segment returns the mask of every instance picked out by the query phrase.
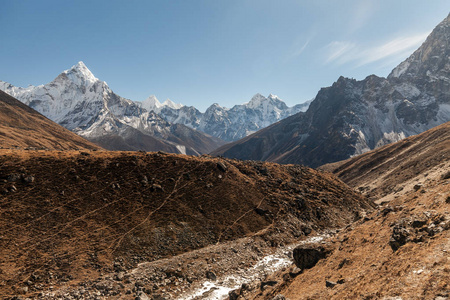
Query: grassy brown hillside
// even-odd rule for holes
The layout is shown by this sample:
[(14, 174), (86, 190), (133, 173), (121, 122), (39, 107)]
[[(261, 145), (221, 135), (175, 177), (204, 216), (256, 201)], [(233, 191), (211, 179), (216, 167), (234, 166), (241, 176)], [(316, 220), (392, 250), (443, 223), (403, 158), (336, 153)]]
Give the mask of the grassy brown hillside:
[[(160, 153), (131, 152), (27, 151), (1, 150), (0, 155), (0, 271), (0, 294), (9, 297), (22, 294), (34, 297), (49, 298), (42, 292), (66, 286), (87, 286), (104, 296), (124, 295), (129, 285), (134, 286), (135, 282), (129, 278), (120, 286), (105, 290), (95, 284), (102, 274), (111, 274), (132, 269), (137, 263), (167, 258), (187, 251), (242, 238), (259, 236), (259, 243), (271, 247), (305, 236), (316, 230), (340, 227), (360, 217), (363, 210), (372, 208), (370, 202), (350, 189), (334, 176), (301, 166), (285, 166), (269, 163), (237, 161), (206, 156), (198, 157)], [(187, 282), (180, 271), (173, 270), (163, 276), (176, 273)], [(143, 281), (148, 285), (147, 290), (153, 290), (153, 282)], [(211, 260), (216, 262), (219, 257), (215, 253)], [(239, 253), (236, 249), (235, 256), (234, 261), (238, 261)], [(177, 266), (181, 270), (190, 266)]]
[[(375, 200), (388, 200), (403, 194), (402, 191), (407, 191), (417, 184), (421, 184), (426, 181), (429, 173), (435, 170), (446, 171), (444, 166), (450, 159), (450, 121), (437, 127), (418, 135), (407, 138), (397, 143), (386, 146), (342, 162), (323, 167), (334, 173), (350, 186), (358, 189), (370, 197)], [(383, 198), (387, 196), (391, 196), (385, 199)]]
[(311, 268), (298, 275), (290, 276), (279, 274), (273, 276), (279, 279), (278, 287), (239, 299), (271, 299), (277, 295), (292, 299), (450, 299), (450, 123), (446, 123), (426, 132), (337, 164), (324, 166), (328, 169), (334, 169), (339, 176), (350, 185), (367, 193), (372, 199), (381, 204), (376, 211), (348, 227), (326, 242), (331, 250), (331, 254)]
[(100, 149), (100, 147), (86, 140), (48, 119), (26, 105), (0, 90), (0, 148), (13, 148), (17, 147), (24, 148), (32, 148), (61, 150), (78, 149)]

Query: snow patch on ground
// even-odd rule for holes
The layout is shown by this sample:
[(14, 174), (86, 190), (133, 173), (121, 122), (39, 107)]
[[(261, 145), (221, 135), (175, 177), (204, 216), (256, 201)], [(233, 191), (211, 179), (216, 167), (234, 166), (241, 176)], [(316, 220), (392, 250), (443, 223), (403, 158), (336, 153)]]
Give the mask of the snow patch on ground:
[(268, 275), (281, 270), (286, 267), (290, 266), (293, 262), (292, 257), (292, 252), (295, 247), (307, 243), (317, 243), (330, 236), (326, 234), (315, 236), (295, 244), (280, 248), (273, 254), (264, 257), (260, 260), (251, 268), (244, 270), (239, 270), (238, 272), (219, 278), (215, 281), (207, 281), (203, 282), (202, 287), (178, 298), (181, 300), (195, 300), (199, 299), (212, 300), (219, 300), (228, 298), (228, 293), (233, 290), (237, 289), (245, 283), (249, 283), (253, 281), (262, 280)]
[(182, 145), (176, 145), (177, 150), (182, 154), (185, 154), (186, 156), (186, 147)]

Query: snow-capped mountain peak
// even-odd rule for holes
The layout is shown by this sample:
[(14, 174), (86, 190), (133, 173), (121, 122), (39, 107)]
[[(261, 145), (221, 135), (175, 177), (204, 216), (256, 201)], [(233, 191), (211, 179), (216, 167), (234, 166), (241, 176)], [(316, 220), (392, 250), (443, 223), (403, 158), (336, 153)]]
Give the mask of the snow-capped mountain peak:
[(179, 109), (184, 106), (180, 103), (175, 103), (169, 99), (166, 99), (162, 104), (162, 106), (166, 106), (174, 109)]
[(64, 71), (48, 84), (36, 86), (30, 86), (26, 88), (17, 87), (4, 83), (0, 83), (0, 88), (6, 92), (44, 115), (50, 119), (71, 130), (77, 127), (81, 127), (86, 126), (102, 107), (105, 101), (109, 101), (111, 98), (106, 96), (113, 93), (105, 83), (96, 78), (83, 62), (81, 61), (69, 69)]
[(247, 103), (244, 104), (245, 107), (252, 109), (259, 109), (268, 112), (275, 110), (281, 109), (284, 110), (288, 108), (284, 102), (277, 96), (272, 94), (270, 94), (267, 98), (262, 95), (258, 93), (258, 94), (254, 95), (251, 100)]
[(157, 96), (152, 95), (148, 97), (148, 98), (141, 102), (141, 106), (148, 111), (156, 111), (160, 109), (163, 106), (156, 97)]
[(280, 101), (281, 100), (277, 95), (269, 94), (269, 96), (267, 98), (274, 100), (279, 100)]
[(68, 79), (70, 79), (75, 85), (80, 86), (84, 85), (85, 86), (91, 85), (100, 80), (93, 75), (93, 74), (86, 66), (82, 61), (80, 61), (69, 69), (64, 71), (62, 74), (66, 75)]
[(169, 99), (166, 100), (162, 103), (160, 103), (156, 96), (152, 95), (145, 100), (141, 102), (140, 103), (141, 107), (147, 110), (148, 111), (153, 111), (158, 113), (165, 107), (166, 107), (177, 110), (183, 107), (185, 105), (175, 103)]
[(263, 101), (267, 99), (262, 95), (259, 93), (257, 93), (257, 94), (253, 96), (251, 100), (247, 103), (243, 104), (246, 106), (253, 109), (261, 105)]

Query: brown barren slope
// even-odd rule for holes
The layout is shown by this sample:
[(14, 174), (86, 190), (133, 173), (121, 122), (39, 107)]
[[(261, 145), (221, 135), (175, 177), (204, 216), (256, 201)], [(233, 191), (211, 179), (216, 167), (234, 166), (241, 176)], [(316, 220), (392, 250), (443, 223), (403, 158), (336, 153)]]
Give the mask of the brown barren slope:
[[(402, 194), (403, 189), (407, 190), (411, 189), (413, 185), (422, 183), (426, 178), (430, 172), (437, 168), (443, 172), (445, 169), (442, 165), (450, 160), (450, 121), (421, 134), (407, 138), (395, 144), (387, 145), (383, 147), (342, 162), (322, 167), (333, 172), (350, 186), (358, 189), (374, 200), (383, 201), (391, 199)], [(390, 195), (390, 197), (385, 198), (383, 197)]]
[(0, 90), (0, 147), (5, 148), (19, 147), (22, 148), (32, 148), (61, 150), (78, 149), (101, 149), (100, 147), (90, 142), (70, 131), (55, 123), (19, 101)]
[(340, 163), (325, 167), (329, 169), (334, 166), (336, 174), (351, 185), (362, 190), (382, 204), (376, 211), (346, 228), (327, 242), (332, 249), (332, 253), (313, 267), (296, 276), (290, 276), (279, 274), (274, 275), (280, 282), (277, 287), (244, 298), (247, 299), (270, 299), (279, 294), (291, 300), (296, 299), (450, 299), (450, 122), (420, 134)]
[[(292, 241), (315, 231), (343, 226), (360, 217), (364, 209), (371, 209), (370, 202), (351, 190), (333, 175), (300, 166), (281, 166), (273, 163), (245, 162), (219, 158), (137, 152), (74, 152), (1, 150), (0, 155), (0, 189), (3, 193), (0, 199), (0, 294), (6, 297), (22, 294), (33, 297), (53, 298), (45, 293), (51, 285), (55, 290), (63, 286), (85, 287), (106, 297), (122, 295), (139, 284), (149, 293), (156, 287), (148, 277), (137, 283), (134, 272), (120, 285), (113, 279), (107, 282), (115, 288), (101, 289), (99, 281), (102, 274), (112, 274), (110, 278), (121, 276), (140, 262), (153, 261), (195, 249), (241, 238), (258, 237), (259, 243), (269, 247)], [(190, 283), (193, 279), (185, 276), (183, 270), (196, 271), (181, 263), (158, 277)], [(243, 258), (237, 245), (232, 260), (244, 259), (243, 264), (251, 263), (256, 257)], [(220, 258), (215, 252), (206, 261), (215, 262)], [(251, 241), (249, 249), (259, 250)], [(199, 264), (206, 260), (198, 257)]]

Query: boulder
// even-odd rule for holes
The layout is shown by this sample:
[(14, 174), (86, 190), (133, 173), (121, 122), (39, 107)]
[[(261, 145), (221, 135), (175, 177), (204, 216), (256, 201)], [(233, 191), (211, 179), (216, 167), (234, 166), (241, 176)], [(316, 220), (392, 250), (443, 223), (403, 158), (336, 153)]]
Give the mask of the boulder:
[(31, 175), (27, 175), (29, 176), (23, 176), (22, 179), (23, 182), (29, 184), (33, 183), (35, 179), (35, 177)]
[(413, 187), (415, 191), (417, 191), (422, 188), (422, 184), (415, 184), (417, 185), (413, 185), (415, 186)]
[(233, 290), (228, 293), (229, 299), (230, 300), (237, 300), (239, 298), (240, 294), (240, 289), (236, 289), (238, 290)]
[(301, 245), (297, 247), (293, 250), (293, 257), (295, 265), (299, 268), (303, 270), (312, 268), (316, 265), (318, 261), (326, 257), (331, 251), (331, 247), (324, 245), (317, 245), (312, 244), (308, 245)]
[(398, 223), (395, 227), (394, 225), (393, 231), (391, 237), (389, 241), (389, 245), (390, 245), (393, 251), (397, 251), (400, 247), (404, 245), (409, 241), (410, 241), (410, 236), (411, 232), (407, 229), (409, 228), (404, 227), (399, 224)]

